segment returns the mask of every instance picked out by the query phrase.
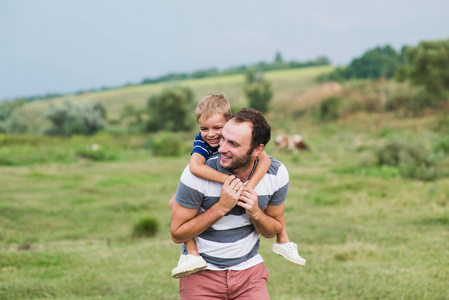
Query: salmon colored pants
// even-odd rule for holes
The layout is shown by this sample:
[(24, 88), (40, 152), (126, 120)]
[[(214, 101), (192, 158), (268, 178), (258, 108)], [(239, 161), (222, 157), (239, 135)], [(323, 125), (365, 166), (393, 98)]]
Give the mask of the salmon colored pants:
[(204, 270), (187, 276), (180, 279), (180, 300), (195, 300), (218, 299), (228, 300), (232, 299), (261, 300), (270, 300), (267, 288), (268, 276), (268, 271), (263, 262), (248, 269), (239, 271), (228, 270), (218, 271)]

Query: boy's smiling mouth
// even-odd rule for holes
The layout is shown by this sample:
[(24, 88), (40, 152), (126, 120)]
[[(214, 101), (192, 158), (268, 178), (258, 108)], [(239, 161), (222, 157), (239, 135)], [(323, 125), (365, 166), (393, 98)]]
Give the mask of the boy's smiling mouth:
[(220, 140), (220, 138), (217, 138), (213, 139), (208, 139), (209, 144), (218, 144)]

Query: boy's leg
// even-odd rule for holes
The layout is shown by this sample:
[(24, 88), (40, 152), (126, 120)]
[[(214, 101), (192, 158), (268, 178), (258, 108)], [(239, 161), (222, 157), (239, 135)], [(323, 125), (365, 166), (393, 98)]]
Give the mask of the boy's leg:
[(200, 255), (197, 248), (195, 241), (193, 239), (184, 243), (186, 248), (187, 253), (192, 255), (199, 256), (201, 256)]
[(206, 268), (207, 264), (205, 260), (201, 257), (198, 251), (195, 241), (193, 239), (184, 243), (187, 251), (187, 255), (182, 254), (178, 263), (178, 266), (172, 270), (172, 276), (175, 278), (181, 278), (186, 276), (200, 271)]
[(282, 230), (278, 235), (277, 233), (276, 239), (276, 243), (281, 244), (289, 243), (290, 241), (288, 237), (288, 235), (286, 230), (285, 223)]
[(292, 262), (301, 266), (305, 266), (306, 260), (300, 256), (297, 249), (297, 245), (289, 240), (285, 225), (282, 230), (276, 237), (276, 243), (272, 245), (271, 249), (273, 252), (282, 256), (286, 259)]

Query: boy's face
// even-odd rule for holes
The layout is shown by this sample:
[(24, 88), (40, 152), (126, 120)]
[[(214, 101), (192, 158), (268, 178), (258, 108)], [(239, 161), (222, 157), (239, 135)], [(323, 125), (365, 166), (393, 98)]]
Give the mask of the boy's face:
[(206, 119), (202, 116), (198, 121), (202, 138), (203, 138), (204, 142), (208, 143), (212, 147), (218, 147), (221, 137), (221, 132), (223, 128), (227, 121), (222, 114), (216, 114)]

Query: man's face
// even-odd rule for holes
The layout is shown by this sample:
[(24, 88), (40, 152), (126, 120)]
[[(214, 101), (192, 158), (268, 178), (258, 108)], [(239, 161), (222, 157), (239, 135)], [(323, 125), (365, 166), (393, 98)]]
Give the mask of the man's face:
[(232, 172), (245, 167), (251, 163), (251, 154), (252, 126), (250, 122), (236, 123), (231, 119), (224, 127), (222, 131), (222, 137), (220, 141), (219, 153), (221, 154), (220, 162), (220, 166)]

